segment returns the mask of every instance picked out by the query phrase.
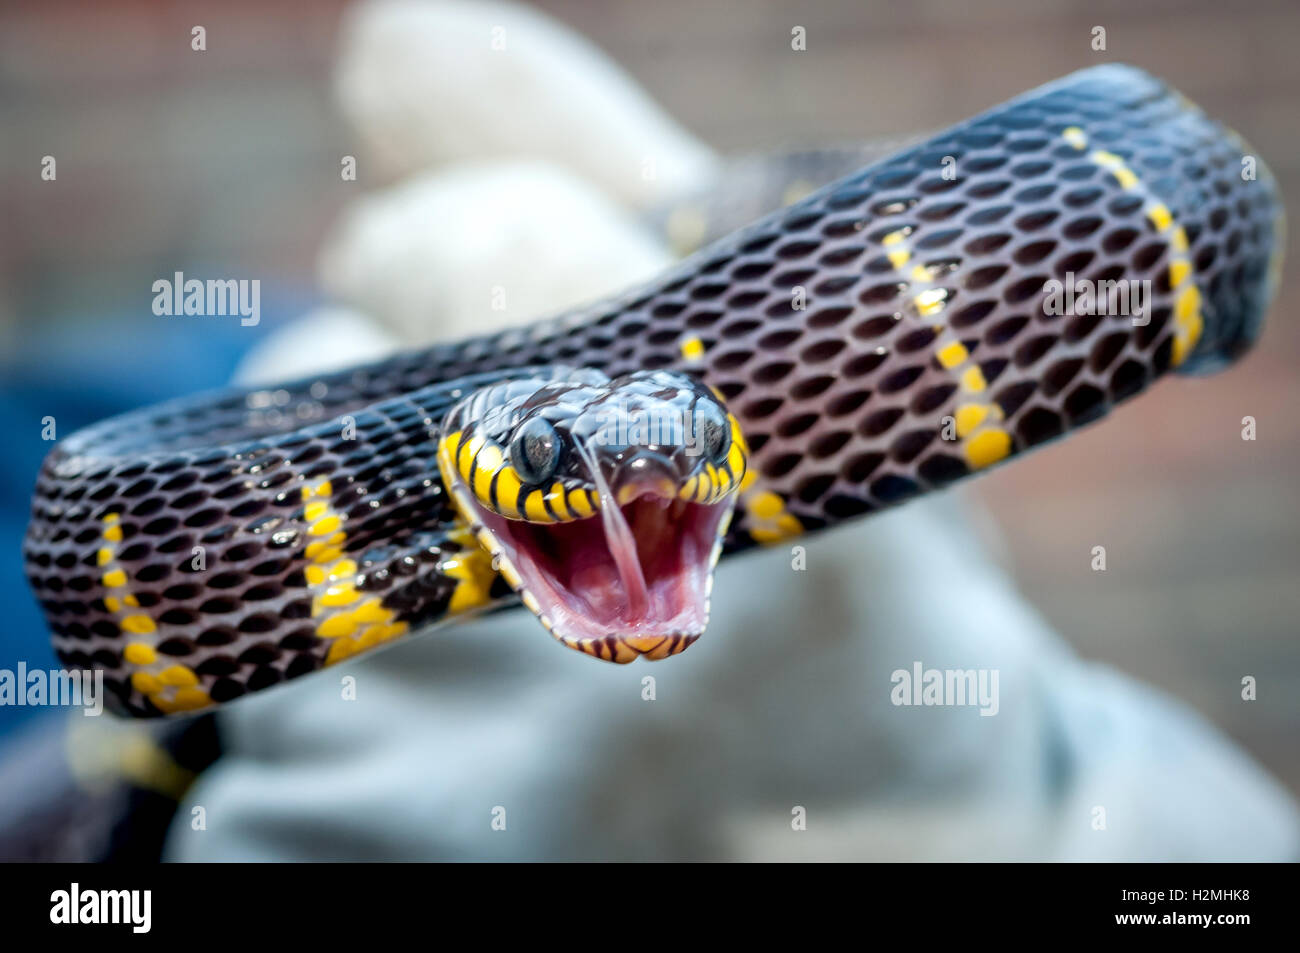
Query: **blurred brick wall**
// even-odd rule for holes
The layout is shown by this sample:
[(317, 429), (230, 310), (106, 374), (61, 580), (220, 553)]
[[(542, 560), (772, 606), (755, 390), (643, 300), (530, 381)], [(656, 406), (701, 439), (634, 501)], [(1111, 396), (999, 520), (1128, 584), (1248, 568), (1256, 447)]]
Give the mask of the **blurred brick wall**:
[[(313, 281), (316, 242), (346, 196), (338, 172), (346, 138), (333, 111), (328, 79), (341, 3), (172, 3), (112, 0), (90, 4), (9, 1), (0, 11), (0, 128), (4, 129), (0, 167), (0, 322), (19, 334), (22, 324), (79, 318), (129, 302), (147, 301), (151, 281), (178, 268)], [(57, 183), (40, 181), (41, 160), (47, 154), (57, 159)], [(192, 51), (189, 32), (196, 23), (207, 29), (207, 51)]]

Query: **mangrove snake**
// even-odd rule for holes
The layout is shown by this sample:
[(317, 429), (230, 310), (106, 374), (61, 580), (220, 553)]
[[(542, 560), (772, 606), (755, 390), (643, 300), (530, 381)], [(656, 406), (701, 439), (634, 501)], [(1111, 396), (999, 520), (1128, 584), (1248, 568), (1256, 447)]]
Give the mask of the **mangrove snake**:
[[(711, 244), (644, 288), (543, 322), (282, 386), (196, 396), (108, 420), (67, 438), (48, 456), (38, 480), (24, 556), (64, 666), (100, 669), (120, 709), (143, 716), (205, 708), (310, 672), (447, 618), (521, 599), (560, 640), (602, 659), (660, 658), (680, 651), (702, 632), (717, 556), (791, 539), (950, 484), (1098, 418), (1167, 371), (1210, 371), (1238, 357), (1256, 337), (1280, 268), (1283, 214), (1273, 178), (1242, 142), (1163, 84), (1130, 67), (1104, 66), (1073, 74), (851, 174)], [(1099, 290), (1091, 307), (1052, 307), (1052, 282), (1150, 282), (1143, 314), (1110, 313)]]

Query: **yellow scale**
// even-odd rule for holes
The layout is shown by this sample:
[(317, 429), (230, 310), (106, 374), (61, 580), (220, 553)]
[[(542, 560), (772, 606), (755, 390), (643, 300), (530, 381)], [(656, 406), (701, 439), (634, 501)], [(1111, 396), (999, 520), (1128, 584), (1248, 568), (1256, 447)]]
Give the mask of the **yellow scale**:
[(106, 609), (113, 614), (127, 642), (122, 651), (123, 660), (133, 668), (130, 678), (132, 687), (165, 713), (196, 710), (212, 704), (210, 696), (200, 687), (198, 675), (188, 666), (162, 658), (156, 650), (160, 640), (157, 625), (153, 618), (141, 610), (137, 597), (129, 591), (128, 576), (117, 560), (118, 547), (124, 538), (119, 513), (111, 513), (103, 517), (102, 544), (96, 555), (103, 585), (108, 592), (103, 599)]
[[(798, 518), (788, 511), (784, 499), (775, 492), (759, 488), (760, 477), (749, 458), (739, 425), (732, 416), (732, 455), (729, 459), (732, 474), (739, 469), (739, 462), (746, 462), (747, 466), (739, 486), (738, 506), (747, 516), (745, 528), (753, 540), (761, 545), (771, 545), (802, 534), (805, 528)], [(691, 335), (683, 339), (679, 346), (682, 358), (691, 363), (699, 363), (706, 351), (706, 346), (698, 336)], [(694, 500), (706, 482), (692, 477), (683, 491), (683, 497)], [(707, 470), (709, 480), (714, 481), (730, 475), (710, 466)], [(729, 478), (718, 487), (719, 493), (723, 492), (731, 485)], [(715, 391), (715, 395), (725, 403), (723, 396)]]
[(382, 596), (367, 594), (356, 588), (357, 564), (343, 552), (347, 539), (341, 515), (335, 510), (332, 501), (333, 488), (328, 480), (314, 487), (303, 486), (304, 515), (310, 541), (304, 550), (307, 563), (304, 574), (312, 594), (312, 617), (316, 622), (316, 635), (331, 642), (325, 664), (333, 664), (408, 633), (408, 623), (396, 620), (396, 611), (382, 606)]
[[(1193, 266), (1190, 258), (1188, 237), (1183, 227), (1174, 222), (1172, 214), (1164, 203), (1149, 197), (1144, 209), (1145, 215), (1161, 236), (1166, 238), (1173, 253), (1169, 266), (1169, 283), (1175, 295), (1174, 314), (1175, 326), (1171, 359), (1173, 366), (1180, 365), (1196, 345), (1203, 331), (1203, 317), (1201, 311), (1201, 293), (1192, 278)], [(1108, 170), (1125, 191), (1139, 191), (1143, 188), (1139, 178), (1118, 155), (1102, 150), (1092, 150), (1088, 156), (1090, 160)], [(1088, 140), (1082, 128), (1070, 127), (1062, 133), (1063, 138), (1078, 151), (1088, 149)]]
[[(935, 321), (932, 326), (937, 335), (934, 346), (935, 356), (940, 365), (955, 375), (963, 395), (954, 413), (955, 435), (962, 444), (962, 452), (969, 467), (974, 470), (982, 469), (1005, 458), (1012, 450), (1011, 434), (1001, 426), (1005, 416), (1000, 406), (989, 397), (987, 382), (980, 367), (954, 331), (946, 323)], [(886, 256), (907, 285), (913, 306), (921, 318), (933, 318), (942, 313), (948, 303), (948, 291), (938, 284), (935, 271), (922, 263), (914, 263), (909, 241), (912, 230), (910, 226), (890, 232), (882, 240)]]
[[(761, 477), (752, 465), (746, 469), (739, 486), (738, 506), (746, 515), (745, 530), (754, 541), (761, 545), (773, 545), (800, 535), (806, 530), (801, 521), (787, 509), (785, 500), (778, 494), (761, 486)], [(734, 453), (739, 445), (743, 454), (748, 457), (741, 431), (733, 416), (732, 440)]]

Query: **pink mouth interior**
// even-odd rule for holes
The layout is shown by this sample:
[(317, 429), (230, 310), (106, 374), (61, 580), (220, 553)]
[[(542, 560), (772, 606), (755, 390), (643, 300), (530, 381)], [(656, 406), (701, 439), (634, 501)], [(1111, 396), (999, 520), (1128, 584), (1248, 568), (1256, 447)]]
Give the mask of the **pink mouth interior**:
[(707, 593), (712, 551), (720, 521), (731, 503), (708, 505), (642, 496), (617, 508), (617, 513), (600, 512), (588, 518), (565, 523), (540, 524), (506, 519), (479, 507), (476, 514), (497, 539), (558, 636), (575, 639), (596, 639), (612, 636), (644, 636), (699, 635), (707, 621)]

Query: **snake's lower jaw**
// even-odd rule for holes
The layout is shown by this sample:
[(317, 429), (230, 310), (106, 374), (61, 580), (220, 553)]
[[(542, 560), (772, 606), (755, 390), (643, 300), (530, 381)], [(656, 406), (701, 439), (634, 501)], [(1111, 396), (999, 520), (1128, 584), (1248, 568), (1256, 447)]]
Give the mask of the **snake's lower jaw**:
[(679, 653), (699, 638), (707, 625), (713, 574), (734, 503), (734, 495), (712, 505), (640, 498), (616, 507), (616, 513), (599, 512), (590, 518), (564, 523), (542, 524), (506, 519), (478, 506), (479, 538), (496, 557), (499, 570), (528, 607), (559, 642), (597, 658), (624, 664), (640, 657), (655, 660)]
[(589, 638), (579, 639), (559, 638), (562, 644), (597, 658), (621, 664), (625, 664), (640, 658), (659, 660), (678, 654), (698, 639), (702, 633), (704, 626), (703, 622), (698, 632), (691, 633), (681, 632), (665, 635), (643, 636), (610, 636), (593, 639)]

